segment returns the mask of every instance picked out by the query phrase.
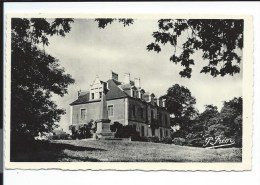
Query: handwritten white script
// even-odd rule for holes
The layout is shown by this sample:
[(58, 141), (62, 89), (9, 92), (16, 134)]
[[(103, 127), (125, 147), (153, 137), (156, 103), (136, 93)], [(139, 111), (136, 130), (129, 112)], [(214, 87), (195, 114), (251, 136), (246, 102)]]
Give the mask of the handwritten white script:
[(221, 136), (217, 136), (213, 137), (210, 137), (206, 138), (205, 142), (203, 146), (209, 148), (213, 148), (227, 146), (235, 144), (235, 140), (234, 139)]

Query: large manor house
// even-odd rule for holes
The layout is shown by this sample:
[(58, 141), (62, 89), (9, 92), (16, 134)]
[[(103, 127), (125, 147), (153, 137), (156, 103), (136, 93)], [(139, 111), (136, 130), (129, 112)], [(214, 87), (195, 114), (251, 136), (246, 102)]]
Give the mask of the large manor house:
[(156, 136), (161, 139), (170, 136), (170, 116), (165, 107), (165, 100), (158, 98), (152, 93), (146, 92), (141, 86), (140, 78), (135, 78), (132, 82), (129, 72), (125, 74), (123, 82), (118, 81), (118, 74), (112, 72), (112, 78), (105, 82), (96, 77), (94, 81), (90, 86), (89, 91), (83, 92), (78, 91), (78, 99), (70, 104), (70, 123), (74, 125), (87, 123), (92, 120), (97, 120), (101, 118), (99, 117), (100, 111), (101, 101), (104, 85), (108, 90), (106, 97), (107, 111), (109, 120), (111, 120), (110, 124), (118, 122), (124, 125), (130, 125), (144, 137), (151, 136)]

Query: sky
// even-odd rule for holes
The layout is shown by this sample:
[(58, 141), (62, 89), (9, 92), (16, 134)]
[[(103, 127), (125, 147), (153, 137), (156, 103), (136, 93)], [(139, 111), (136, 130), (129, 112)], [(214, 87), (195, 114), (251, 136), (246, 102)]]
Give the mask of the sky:
[[(224, 101), (230, 100), (234, 97), (242, 96), (242, 72), (233, 76), (218, 77), (214, 78), (208, 74), (200, 73), (200, 69), (208, 63), (202, 59), (201, 52), (197, 52), (191, 57), (195, 60), (195, 64), (192, 68), (192, 78), (180, 78), (179, 72), (182, 68), (180, 64), (176, 65), (168, 60), (175, 49), (169, 46), (162, 47), (162, 51), (159, 53), (152, 51), (148, 52), (146, 49), (147, 45), (154, 41), (152, 33), (158, 30), (157, 20), (135, 20), (134, 24), (124, 27), (121, 23), (115, 22), (103, 29), (99, 29), (97, 23), (92, 19), (75, 19), (71, 25), (72, 29), (65, 37), (54, 36), (49, 39), (50, 45), (45, 48), (46, 52), (58, 59), (61, 67), (65, 68), (66, 73), (71, 74), (75, 80), (75, 84), (68, 86), (68, 93), (63, 97), (53, 96), (53, 99), (57, 104), (59, 108), (66, 109), (66, 114), (61, 117), (61, 121), (58, 123), (63, 130), (68, 131), (70, 110), (69, 104), (77, 99), (77, 90), (88, 91), (90, 85), (94, 80), (96, 76), (105, 81), (111, 78), (111, 70), (119, 74), (119, 81), (123, 81), (124, 77), (124, 73), (130, 73), (131, 78), (140, 77), (142, 88), (146, 91), (152, 92), (158, 96), (164, 95), (169, 87), (177, 83), (188, 88), (196, 99), (196, 108), (202, 113), (205, 105), (210, 104), (216, 105), (220, 111)], [(180, 52), (177, 47), (177, 53)], [(180, 43), (184, 36), (180, 39)]]

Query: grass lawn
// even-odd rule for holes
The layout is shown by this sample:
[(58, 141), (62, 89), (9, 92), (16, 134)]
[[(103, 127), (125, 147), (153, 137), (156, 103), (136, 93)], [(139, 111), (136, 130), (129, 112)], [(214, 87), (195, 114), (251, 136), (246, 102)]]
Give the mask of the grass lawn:
[(43, 161), (48, 162), (60, 161), (64, 162), (75, 161), (84, 161), (103, 162), (111, 161), (118, 162), (242, 162), (242, 149), (236, 148), (208, 149), (173, 145), (157, 143), (136, 142), (109, 140), (55, 140), (57, 141), (52, 141), (43, 147), (39, 147), (28, 154), (29, 153), (21, 153), (15, 156), (12, 161)]

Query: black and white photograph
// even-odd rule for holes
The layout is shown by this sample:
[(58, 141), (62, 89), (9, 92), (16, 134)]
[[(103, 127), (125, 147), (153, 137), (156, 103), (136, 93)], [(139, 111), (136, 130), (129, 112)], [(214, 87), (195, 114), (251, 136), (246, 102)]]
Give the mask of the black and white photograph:
[(81, 164), (77, 168), (91, 168), (97, 164), (115, 164), (114, 170), (122, 164), (126, 170), (130, 165), (137, 165), (136, 169), (144, 169), (140, 166), (152, 164), (160, 166), (152, 169), (190, 169), (185, 165), (201, 164), (201, 169), (213, 169), (211, 165), (226, 164), (217, 169), (223, 170), (250, 169), (252, 105), (252, 62), (250, 46), (250, 17), (237, 16), (217, 16), (213, 17), (173, 16), (142, 17), (124, 16), (87, 17), (35, 16), (11, 16), (9, 20), (10, 61), (7, 68), (7, 83), (10, 101), (7, 135), (9, 150), (7, 154), (8, 164), (12, 169), (12, 164), (23, 165), (37, 162), (37, 168), (51, 161), (52, 168), (59, 164), (74, 165)]

